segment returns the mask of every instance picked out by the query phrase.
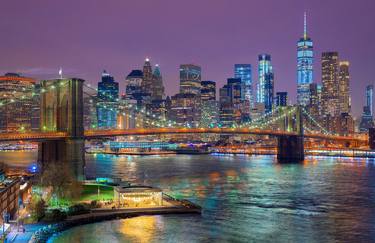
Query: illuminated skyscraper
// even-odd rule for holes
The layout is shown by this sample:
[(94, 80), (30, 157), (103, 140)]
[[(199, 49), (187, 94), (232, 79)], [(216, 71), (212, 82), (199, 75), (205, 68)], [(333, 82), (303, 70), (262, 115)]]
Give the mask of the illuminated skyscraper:
[(253, 98), (252, 81), (251, 64), (235, 64), (234, 67), (234, 76), (235, 78), (239, 78), (241, 79), (241, 83), (243, 87), (242, 101), (248, 102), (251, 107), (253, 106)]
[(267, 73), (265, 76), (265, 101), (264, 103), (265, 107), (265, 111), (268, 112), (272, 111), (274, 103), (274, 74), (272, 73)]
[(366, 86), (366, 104), (367, 108), (366, 113), (369, 115), (373, 116), (373, 85), (370, 85)]
[(276, 95), (276, 106), (279, 107), (284, 107), (288, 105), (288, 93), (286, 92), (277, 92)]
[(309, 103), (307, 107), (309, 111), (310, 114), (317, 120), (319, 119), (320, 115), (320, 100), (321, 86), (316, 83), (311, 83), (309, 89)]
[(366, 88), (365, 95), (366, 93), (366, 104), (363, 108), (363, 111), (360, 124), (359, 129), (361, 132), (368, 132), (369, 128), (373, 128), (374, 127), (373, 116), (373, 85), (367, 85)]
[(242, 109), (242, 104), (241, 97), (243, 84), (242, 86), (241, 79), (237, 78), (227, 78), (227, 84), (221, 88), (219, 93), (220, 97), (219, 102), (220, 100), (220, 120), (223, 126), (229, 127), (235, 124), (239, 124), (243, 121), (247, 120), (246, 115), (249, 113), (243, 113), (241, 109)]
[(238, 78), (228, 78), (227, 80), (228, 94), (232, 103), (236, 106), (236, 105), (240, 105), (242, 101), (242, 96), (243, 92), (242, 87), (243, 89), (242, 80)]
[(202, 81), (201, 84), (201, 116), (200, 127), (212, 127), (217, 125), (218, 121), (218, 107), (219, 109), (218, 103), (216, 100), (216, 82), (214, 81)]
[(40, 129), (40, 95), (41, 87), (40, 83), (34, 85), (34, 92), (32, 100), (31, 122), (31, 129), (35, 131), (41, 130)]
[(126, 99), (138, 100), (141, 100), (143, 91), (142, 90), (143, 76), (143, 72), (140, 70), (132, 70), (126, 78), (126, 82), (125, 80), (126, 86)]
[(339, 64), (339, 95), (340, 113), (348, 113), (348, 115), (351, 111), (351, 104), (350, 91), (349, 82), (350, 78), (349, 73), (349, 62), (347, 61), (340, 61)]
[(338, 69), (339, 65), (338, 58), (338, 52), (322, 52), (322, 92), (321, 96), (322, 108), (322, 115), (336, 116), (340, 114), (339, 93)]
[(119, 99), (119, 85), (114, 79), (111, 75), (104, 70), (102, 74), (102, 80), (98, 84), (98, 90), (97, 115), (98, 119), (97, 120), (99, 128), (116, 128), (117, 120), (117, 111)]
[(151, 95), (152, 100), (162, 100), (164, 97), (165, 96), (164, 89), (163, 81), (159, 65), (157, 64), (156, 64), (154, 69), (152, 77), (153, 79), (151, 91), (152, 94)]
[(142, 88), (143, 92), (148, 94), (151, 96), (152, 93), (153, 79), (152, 67), (149, 58), (146, 58), (145, 61), (143, 68), (143, 77)]
[(216, 100), (216, 82), (214, 81), (201, 81), (201, 98), (202, 102), (205, 101), (212, 100)]
[(171, 97), (170, 118), (177, 123), (178, 126), (198, 127), (201, 117), (200, 109), (199, 104), (196, 100), (197, 95), (190, 93), (179, 93)]
[(91, 96), (96, 96), (96, 94), (91, 94), (89, 95), (84, 97), (83, 100), (83, 120), (84, 124), (83, 124), (85, 129), (96, 129), (97, 127), (97, 112), (96, 107), (97, 109), (96, 100)]
[(234, 113), (235, 115), (233, 103), (231, 102), (231, 98), (229, 94), (228, 93), (228, 85), (224, 85), (223, 87), (219, 89), (219, 119), (221, 126), (226, 127), (231, 127), (235, 124)]
[(98, 83), (98, 98), (101, 100), (115, 102), (118, 100), (119, 94), (119, 85), (116, 81), (115, 83), (114, 77), (104, 70), (102, 74), (101, 82)]
[[(31, 78), (25, 77), (15, 73), (8, 73), (3, 76), (0, 76), (0, 132), (4, 132), (27, 131), (32, 129), (32, 117), (35, 115), (39, 116), (39, 110), (34, 110), (35, 104), (34, 106), (35, 101), (34, 97), (30, 94), (34, 93), (35, 84), (35, 80)], [(38, 114), (32, 114), (33, 110), (38, 113)]]
[(311, 39), (307, 36), (307, 31), (306, 12), (304, 15), (304, 33), (302, 38), (298, 41), (297, 46), (297, 103), (300, 105), (307, 106), (309, 103), (309, 86), (313, 81), (313, 43)]
[(201, 67), (196, 65), (190, 64), (184, 64), (180, 65), (180, 93), (185, 94), (189, 93), (197, 95), (198, 97), (200, 96), (201, 88)]
[(258, 56), (258, 77), (259, 79), (257, 85), (257, 102), (259, 103), (263, 103), (265, 106), (265, 111), (267, 112), (272, 110), (273, 101), (274, 93), (274, 78), (273, 69), (271, 63), (271, 56), (267, 54), (262, 54)]

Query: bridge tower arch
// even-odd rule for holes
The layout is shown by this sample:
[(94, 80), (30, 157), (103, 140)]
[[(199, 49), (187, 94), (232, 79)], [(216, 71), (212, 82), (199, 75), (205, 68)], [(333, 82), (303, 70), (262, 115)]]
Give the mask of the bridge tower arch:
[(304, 143), (303, 126), (302, 107), (297, 106), (293, 115), (288, 109), (285, 118), (286, 128), (288, 132), (294, 131), (297, 135), (284, 135), (278, 136), (277, 141), (277, 158), (279, 162), (284, 163), (291, 163), (300, 162), (304, 160)]
[(73, 78), (71, 79), (65, 79), (43, 80), (41, 83), (41, 117), (40, 130), (47, 132), (53, 131), (64, 132), (68, 134), (67, 138), (59, 140), (47, 140), (40, 143), (38, 150), (38, 161), (42, 164), (42, 169), (49, 163), (65, 163), (72, 171), (75, 177), (79, 180), (84, 180), (84, 174), (85, 157), (84, 146), (83, 110), (83, 84), (84, 80)]

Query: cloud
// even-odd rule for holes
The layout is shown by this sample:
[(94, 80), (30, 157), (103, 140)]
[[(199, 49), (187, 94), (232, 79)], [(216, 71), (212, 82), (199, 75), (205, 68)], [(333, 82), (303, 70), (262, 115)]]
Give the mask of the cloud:
[[(14, 70), (0, 70), (0, 73), (3, 73), (14, 72), (22, 75), (25, 76), (42, 79), (56, 78), (59, 77), (59, 71), (60, 67), (53, 68), (49, 67), (24, 67), (26, 68), (21, 68)], [(71, 68), (66, 68), (62, 67), (62, 72), (63, 76), (68, 76), (73, 75), (78, 72), (75, 69)]]

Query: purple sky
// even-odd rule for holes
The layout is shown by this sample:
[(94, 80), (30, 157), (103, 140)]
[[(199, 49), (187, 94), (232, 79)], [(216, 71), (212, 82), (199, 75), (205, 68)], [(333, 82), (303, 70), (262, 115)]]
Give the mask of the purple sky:
[(65, 0), (61, 1), (41, 0), (14, 0), (0, 2), (0, 72), (17, 71), (38, 78), (48, 78), (57, 77), (58, 68), (62, 65), (65, 75), (80, 77), (93, 84), (99, 80), (101, 71), (106, 68), (120, 83), (124, 83), (125, 77), (132, 69), (141, 68), (145, 57), (150, 57), (153, 64), (160, 63), (167, 94), (174, 94), (178, 89), (178, 66), (182, 63), (194, 63), (202, 66), (202, 79), (216, 80), (221, 88), (227, 78), (233, 76), (233, 63), (251, 63), (253, 67), (253, 79), (256, 81), (257, 55), (266, 51), (272, 55), (275, 74), (276, 91), (287, 90), (294, 102), (296, 86), (296, 42), (303, 32), (303, 11), (308, 11), (308, 32), (314, 42), (315, 54), (315, 81), (320, 82), (320, 57), (322, 51), (338, 51), (341, 58), (351, 61), (351, 86), (354, 115), (360, 115), (364, 99), (364, 86), (374, 81), (375, 55), (375, 0), (192, 0), (188, 1), (176, 0)]

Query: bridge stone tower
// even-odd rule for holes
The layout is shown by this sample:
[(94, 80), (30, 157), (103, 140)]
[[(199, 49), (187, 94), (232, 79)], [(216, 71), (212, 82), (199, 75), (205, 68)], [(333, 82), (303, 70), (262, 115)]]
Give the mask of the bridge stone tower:
[(84, 80), (73, 78), (71, 79), (65, 79), (45, 80), (41, 82), (41, 122), (40, 127), (41, 131), (50, 132), (54, 131), (67, 133), (67, 138), (62, 140), (50, 140), (41, 142), (38, 151), (38, 159), (42, 167), (48, 163), (66, 163), (74, 175), (79, 180), (84, 180), (84, 174), (85, 157), (84, 144), (83, 111), (83, 84)]
[(302, 109), (299, 105), (296, 110), (295, 114), (290, 113), (289, 110), (283, 122), (283, 128), (289, 132), (295, 131), (297, 135), (284, 135), (278, 137), (278, 147), (277, 158), (279, 162), (284, 163), (293, 163), (300, 162), (304, 160), (304, 145), (303, 128), (303, 124)]
[(371, 150), (375, 150), (375, 128), (370, 128), (369, 131), (369, 136), (368, 134), (369, 142), (369, 147)]

